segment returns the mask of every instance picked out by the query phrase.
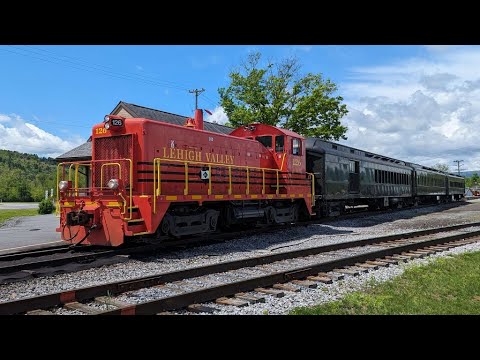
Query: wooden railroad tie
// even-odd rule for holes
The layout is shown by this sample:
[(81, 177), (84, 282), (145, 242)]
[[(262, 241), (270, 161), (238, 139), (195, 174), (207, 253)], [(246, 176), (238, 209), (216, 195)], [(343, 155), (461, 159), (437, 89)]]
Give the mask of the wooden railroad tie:
[(309, 288), (317, 288), (318, 284), (313, 281), (307, 280), (292, 280), (291, 282), (297, 285)]
[(64, 304), (64, 308), (71, 310), (77, 310), (83, 312), (87, 314), (93, 315), (101, 312), (101, 310), (89, 306), (78, 302), (71, 302), (69, 303)]
[(247, 301), (242, 300), (234, 298), (220, 297), (222, 298), (218, 298), (214, 301), (218, 304), (225, 305), (230, 305), (239, 307), (243, 307), (248, 306), (249, 302)]
[(282, 297), (286, 294), (282, 291), (274, 289), (260, 288), (255, 288), (254, 291), (261, 293), (272, 295), (276, 297)]
[(358, 276), (360, 274), (359, 271), (348, 269), (333, 269), (334, 272), (349, 275)]
[(196, 313), (213, 313), (219, 310), (217, 310), (217, 309), (200, 304), (192, 304), (187, 307), (187, 309), (188, 311)]
[(323, 272), (319, 272), (318, 275), (318, 276), (323, 277), (327, 277), (332, 279), (333, 280), (343, 280), (345, 276), (346, 275), (341, 274), (327, 273)]
[(329, 284), (333, 283), (333, 281), (330, 277), (320, 276), (308, 276), (307, 279), (310, 280), (319, 282), (327, 284)]
[(275, 284), (272, 286), (274, 289), (287, 291), (292, 292), (298, 292), (302, 291), (298, 288), (288, 284)]
[(261, 296), (257, 296), (245, 293), (240, 293), (234, 294), (235, 298), (246, 301), (250, 303), (265, 303), (265, 297)]

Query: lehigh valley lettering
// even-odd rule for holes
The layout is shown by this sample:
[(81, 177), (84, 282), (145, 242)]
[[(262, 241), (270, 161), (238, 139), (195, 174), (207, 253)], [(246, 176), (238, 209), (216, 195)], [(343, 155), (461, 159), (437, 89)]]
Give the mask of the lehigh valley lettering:
[(182, 149), (176, 148), (171, 148), (163, 147), (163, 158), (168, 159), (172, 159), (190, 161), (203, 162), (225, 164), (230, 165), (234, 165), (234, 155), (221, 154), (215, 153), (204, 153), (199, 151)]

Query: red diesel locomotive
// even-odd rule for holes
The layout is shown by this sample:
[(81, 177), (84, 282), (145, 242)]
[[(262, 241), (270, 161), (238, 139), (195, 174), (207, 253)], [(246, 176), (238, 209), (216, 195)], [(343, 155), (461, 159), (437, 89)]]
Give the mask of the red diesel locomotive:
[[(103, 123), (93, 126), (92, 143), (92, 161), (66, 162), (58, 164), (58, 199), (57, 210), (60, 215), (60, 225), (57, 229), (63, 240), (76, 244), (118, 246), (137, 236), (157, 237), (167, 235), (174, 237), (211, 232), (238, 224), (246, 224), (259, 222), (278, 223), (298, 221), (299, 217), (312, 215), (315, 199), (313, 174), (306, 173), (304, 138), (293, 132), (262, 124), (253, 124), (233, 130), (228, 136), (203, 130), (203, 110), (196, 110), (194, 118), (188, 118), (185, 127), (142, 118), (125, 118), (107, 114)], [(79, 174), (85, 174), (83, 186)]]

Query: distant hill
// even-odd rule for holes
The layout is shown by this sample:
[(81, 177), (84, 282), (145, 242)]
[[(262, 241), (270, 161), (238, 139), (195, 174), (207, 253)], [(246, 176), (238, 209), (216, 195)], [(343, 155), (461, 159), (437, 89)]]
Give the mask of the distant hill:
[(480, 170), (474, 170), (472, 171), (462, 171), (459, 173), (463, 176), (468, 177), (470, 177), (474, 174), (472, 173), (477, 173), (480, 177)]
[(56, 161), (52, 158), (41, 158), (36, 155), (6, 150), (0, 150), (0, 199), (3, 201), (39, 201), (44, 198), (45, 189), (56, 189)]

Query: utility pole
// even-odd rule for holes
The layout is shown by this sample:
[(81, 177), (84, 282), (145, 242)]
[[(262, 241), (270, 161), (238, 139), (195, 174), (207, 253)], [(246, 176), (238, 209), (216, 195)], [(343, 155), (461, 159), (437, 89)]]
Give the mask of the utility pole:
[(195, 110), (198, 109), (198, 98), (199, 94), (205, 91), (205, 89), (203, 88), (201, 89), (199, 89), (189, 90), (189, 93), (195, 93)]
[(462, 160), (455, 160), (452, 162), (457, 163), (458, 175), (460, 175), (460, 165), (461, 165), (460, 163), (464, 161)]

